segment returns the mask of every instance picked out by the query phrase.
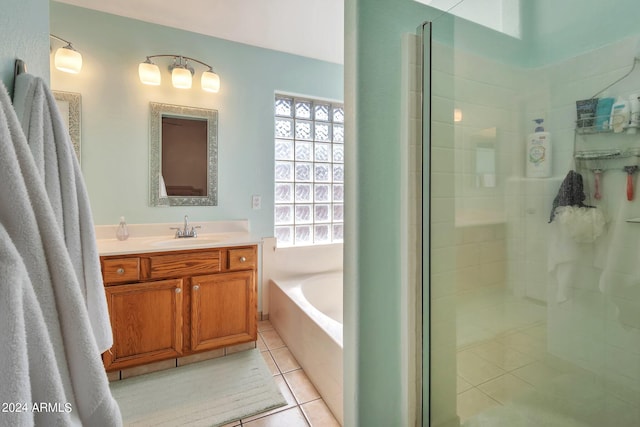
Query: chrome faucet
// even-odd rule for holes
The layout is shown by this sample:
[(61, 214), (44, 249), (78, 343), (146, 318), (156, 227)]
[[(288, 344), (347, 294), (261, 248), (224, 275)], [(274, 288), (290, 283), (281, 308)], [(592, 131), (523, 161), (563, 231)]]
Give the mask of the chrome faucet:
[(178, 227), (172, 227), (170, 228), (176, 230), (175, 238), (186, 238), (193, 237), (193, 238), (197, 237), (197, 233), (195, 229), (198, 228), (202, 228), (199, 226), (193, 226), (189, 230), (189, 224), (188, 215), (184, 215), (184, 226), (182, 229)]

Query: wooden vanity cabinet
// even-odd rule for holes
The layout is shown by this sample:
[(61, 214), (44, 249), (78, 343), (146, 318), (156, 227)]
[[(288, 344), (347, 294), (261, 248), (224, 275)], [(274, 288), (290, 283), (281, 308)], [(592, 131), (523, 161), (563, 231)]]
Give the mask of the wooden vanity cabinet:
[(244, 342), (255, 340), (257, 332), (256, 311), (256, 293), (252, 291), (254, 280), (254, 275), (253, 271), (236, 272), (193, 277), (191, 281), (191, 339), (190, 348), (195, 351), (203, 351)]
[(238, 247), (174, 251), (101, 257), (102, 269), (108, 306), (114, 338), (114, 346), (102, 355), (107, 372), (228, 346), (257, 340), (257, 245)]
[(114, 346), (102, 356), (106, 367), (123, 368), (165, 359), (179, 357), (182, 353), (183, 333), (182, 329), (183, 307), (182, 300), (183, 282), (181, 278), (151, 282), (147, 282), (105, 287), (114, 338)]

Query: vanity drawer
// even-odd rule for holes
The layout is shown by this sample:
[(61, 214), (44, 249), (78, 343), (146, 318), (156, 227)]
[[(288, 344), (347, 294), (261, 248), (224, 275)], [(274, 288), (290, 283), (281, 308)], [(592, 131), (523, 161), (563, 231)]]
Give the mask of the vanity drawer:
[(241, 270), (256, 269), (256, 259), (257, 257), (255, 248), (245, 248), (243, 249), (232, 249), (228, 250), (228, 270)]
[(103, 278), (105, 284), (121, 283), (123, 282), (136, 281), (140, 279), (140, 259), (136, 257), (134, 258), (123, 258), (107, 259), (103, 260)]
[(197, 274), (204, 274), (213, 273), (221, 271), (221, 255), (219, 250), (202, 252), (178, 254), (158, 255), (149, 257), (150, 267), (150, 278), (154, 279), (159, 278), (176, 277)]

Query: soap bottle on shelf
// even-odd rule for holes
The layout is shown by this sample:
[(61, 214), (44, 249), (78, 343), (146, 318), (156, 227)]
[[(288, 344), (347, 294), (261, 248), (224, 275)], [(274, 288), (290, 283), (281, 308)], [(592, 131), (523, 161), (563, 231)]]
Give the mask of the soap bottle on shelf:
[(536, 125), (534, 133), (528, 135), (526, 151), (526, 176), (529, 178), (546, 178), (551, 177), (551, 142), (550, 133), (544, 131), (543, 123), (543, 119), (535, 119)]
[(122, 241), (126, 240), (129, 236), (128, 228), (126, 223), (125, 220), (124, 216), (120, 216), (120, 222), (117, 228), (116, 235), (117, 239), (121, 241)]
[(632, 134), (637, 134), (637, 128), (640, 127), (640, 98), (639, 100), (640, 94), (631, 94), (629, 99), (630, 111), (630, 121), (627, 133)]
[(619, 96), (612, 107), (611, 114), (610, 126), (614, 133), (620, 133), (627, 129), (629, 125), (630, 115), (630, 105), (629, 101)]

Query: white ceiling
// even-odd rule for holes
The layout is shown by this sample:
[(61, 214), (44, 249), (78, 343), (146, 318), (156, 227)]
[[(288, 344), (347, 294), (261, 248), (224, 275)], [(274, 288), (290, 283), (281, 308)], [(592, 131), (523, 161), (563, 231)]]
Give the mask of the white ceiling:
[(261, 47), (337, 63), (343, 63), (344, 45), (344, 11), (343, 0), (160, 0), (55, 0), (60, 2), (167, 26)]

